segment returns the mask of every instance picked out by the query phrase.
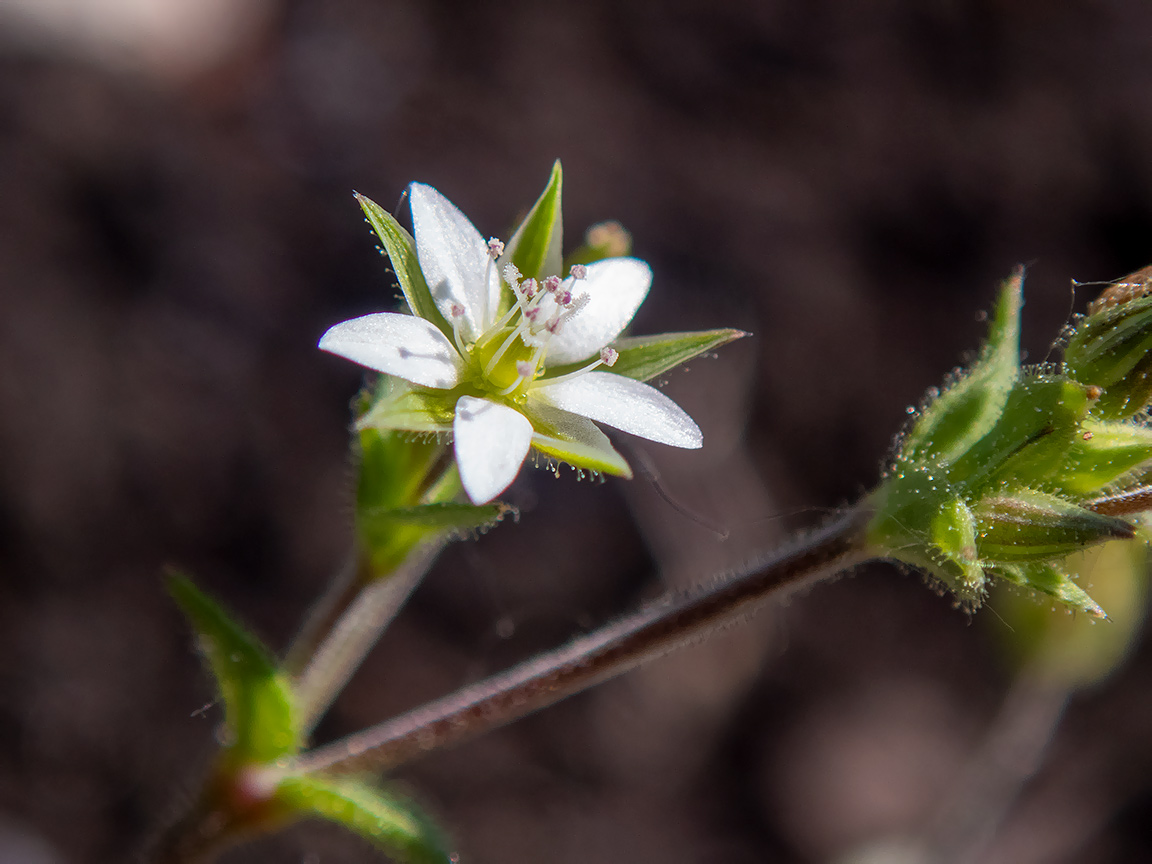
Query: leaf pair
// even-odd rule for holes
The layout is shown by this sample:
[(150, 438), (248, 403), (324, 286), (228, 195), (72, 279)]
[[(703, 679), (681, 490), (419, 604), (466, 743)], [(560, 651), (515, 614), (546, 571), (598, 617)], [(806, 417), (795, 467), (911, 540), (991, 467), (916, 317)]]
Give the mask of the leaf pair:
[(224, 746), (216, 765), (214, 782), (208, 785), (205, 806), (219, 814), (218, 822), (235, 838), (252, 831), (300, 818), (314, 817), (336, 822), (371, 841), (395, 860), (409, 864), (444, 864), (454, 860), (445, 837), (416, 804), (396, 792), (354, 779), (298, 774), (284, 768), (303, 748), (290, 679), (263, 644), (184, 576), (172, 575), (168, 589), (192, 624), (224, 705)]

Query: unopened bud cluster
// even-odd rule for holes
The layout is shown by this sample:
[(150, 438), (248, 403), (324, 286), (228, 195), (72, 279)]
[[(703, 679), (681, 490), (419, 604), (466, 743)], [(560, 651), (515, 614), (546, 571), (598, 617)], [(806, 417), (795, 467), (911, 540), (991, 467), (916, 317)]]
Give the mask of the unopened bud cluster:
[(1020, 367), (1019, 334), (1023, 271), (1019, 269), (1003, 286), (986, 345), (977, 363), (925, 406), (901, 440), (881, 484), (865, 503), (874, 510), (868, 539), (881, 555), (922, 568), (953, 591), (961, 604), (972, 608), (982, 601), (992, 576), (1044, 593), (1098, 618), (1105, 612), (1061, 569), (1062, 558), (1108, 539), (1132, 538), (1137, 530), (1130, 516), (1152, 505), (1152, 496), (1144, 492), (1144, 473), (1152, 468), (1152, 431), (1142, 420), (1152, 392), (1152, 290), (1139, 274), (1112, 286), (1070, 330), (1063, 367)]

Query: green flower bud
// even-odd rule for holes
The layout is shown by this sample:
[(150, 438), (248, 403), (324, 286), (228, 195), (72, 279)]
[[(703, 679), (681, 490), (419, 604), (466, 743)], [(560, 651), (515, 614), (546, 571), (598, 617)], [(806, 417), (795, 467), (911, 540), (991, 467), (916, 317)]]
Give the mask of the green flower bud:
[(1152, 399), (1152, 267), (1146, 267), (1115, 283), (1089, 306), (1088, 314), (1077, 322), (1065, 348), (1065, 370), (1073, 379), (1102, 390), (1094, 411), (1097, 416), (1107, 419), (1121, 419), (1133, 416), (1145, 408)]
[(976, 523), (977, 549), (982, 560), (1006, 563), (1047, 560), (1062, 557), (1109, 539), (1131, 539), (1136, 532), (1133, 526), (1121, 519), (1091, 511), (1051, 494), (1021, 489), (1010, 496), (987, 497), (979, 501), (973, 508)]

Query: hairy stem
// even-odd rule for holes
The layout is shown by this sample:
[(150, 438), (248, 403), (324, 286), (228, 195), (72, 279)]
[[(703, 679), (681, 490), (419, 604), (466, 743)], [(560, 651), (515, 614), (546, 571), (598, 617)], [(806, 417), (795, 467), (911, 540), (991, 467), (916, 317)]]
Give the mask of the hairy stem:
[[(351, 584), (338, 584), (330, 602), (323, 603), (288, 654), (301, 669), (295, 677), (294, 688), (302, 734), (308, 734), (341, 691), (431, 566), (447, 541), (446, 535), (414, 548), (406, 560), (388, 576), (369, 580), (357, 569), (353, 572)], [(312, 645), (316, 646), (305, 666), (301, 658)]]
[(872, 556), (863, 538), (868, 515), (854, 509), (821, 529), (724, 580), (684, 595), (672, 595), (555, 651), (538, 656), (518, 666), (399, 717), (307, 753), (285, 769), (294, 773), (319, 771), (347, 773), (388, 770), (431, 751), (443, 749), (479, 735), (627, 671), (693, 641), (751, 611), (778, 591), (795, 588), (851, 567)]

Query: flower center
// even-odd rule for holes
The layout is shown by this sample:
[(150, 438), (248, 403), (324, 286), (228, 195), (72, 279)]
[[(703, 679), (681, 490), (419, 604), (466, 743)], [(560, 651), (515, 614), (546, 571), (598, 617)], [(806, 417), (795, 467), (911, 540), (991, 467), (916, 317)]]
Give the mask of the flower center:
[(493, 394), (518, 400), (523, 398), (532, 382), (543, 373), (545, 351), (548, 343), (568, 319), (579, 313), (587, 301), (586, 295), (574, 299), (572, 290), (576, 281), (585, 277), (586, 269), (579, 265), (574, 266), (567, 280), (553, 275), (541, 281), (523, 277), (514, 265), (506, 264), (502, 275), (512, 291), (514, 302), (510, 309), (478, 339), (469, 352), (477, 368), (482, 386)]

